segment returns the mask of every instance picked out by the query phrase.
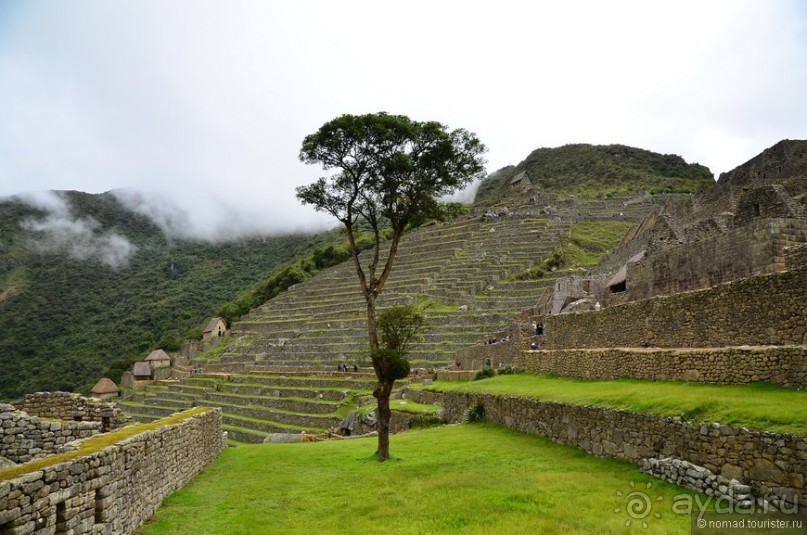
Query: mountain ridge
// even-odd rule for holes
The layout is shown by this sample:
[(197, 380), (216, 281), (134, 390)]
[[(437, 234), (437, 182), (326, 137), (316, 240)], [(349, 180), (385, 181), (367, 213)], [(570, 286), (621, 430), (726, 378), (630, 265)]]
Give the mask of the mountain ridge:
[[(0, 198), (0, 324), (5, 326), (0, 339), (0, 399), (38, 390), (88, 390), (102, 374), (117, 380), (122, 372), (152, 348), (176, 349), (184, 338), (196, 336), (207, 319), (283, 268), (339, 242), (337, 229), (317, 234), (293, 234), (276, 237), (260, 236), (215, 244), (169, 236), (153, 219), (126, 206), (112, 191), (99, 194), (59, 192), (67, 206)], [(510, 178), (521, 170), (535, 173), (534, 156), (549, 149), (538, 149), (520, 164), (493, 173), (484, 181), (495, 186), (486, 194), (477, 194), (477, 202), (494, 203), (506, 193)], [(622, 184), (619, 177), (596, 172), (593, 178), (576, 184), (597, 184), (597, 175), (610, 179), (591, 190), (602, 197), (643, 183), (635, 180)], [(680, 157), (666, 158), (661, 155), (649, 161), (668, 161), (672, 168), (684, 161)], [(570, 188), (549, 185), (548, 189), (567, 194)], [(536, 186), (541, 187), (545, 180), (537, 175)], [(705, 182), (704, 171), (694, 183)], [(570, 160), (564, 166), (581, 165)], [(694, 188), (692, 180), (684, 184)]]

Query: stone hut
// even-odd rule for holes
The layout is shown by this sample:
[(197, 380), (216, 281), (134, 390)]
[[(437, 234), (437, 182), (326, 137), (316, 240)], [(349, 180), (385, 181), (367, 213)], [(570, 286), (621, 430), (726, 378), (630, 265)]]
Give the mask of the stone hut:
[(210, 320), (205, 329), (203, 335), (203, 340), (208, 341), (225, 335), (227, 331), (226, 323), (222, 317), (215, 317)]
[(148, 362), (136, 362), (133, 367), (133, 379), (136, 381), (146, 381), (152, 379), (152, 371), (151, 367)]
[(511, 189), (525, 189), (533, 186), (528, 176), (526, 171), (522, 171), (514, 176), (510, 183)]
[(102, 400), (109, 398), (118, 397), (120, 394), (120, 390), (116, 384), (110, 379), (105, 377), (100, 379), (92, 389), (91, 392), (94, 397)]
[(158, 349), (153, 351), (146, 357), (145, 362), (147, 362), (153, 370), (160, 368), (171, 367), (171, 359), (162, 349)]
[(151, 375), (153, 380), (161, 380), (170, 378), (172, 373), (171, 360), (169, 356), (161, 349), (153, 351), (146, 357), (145, 362), (151, 367)]

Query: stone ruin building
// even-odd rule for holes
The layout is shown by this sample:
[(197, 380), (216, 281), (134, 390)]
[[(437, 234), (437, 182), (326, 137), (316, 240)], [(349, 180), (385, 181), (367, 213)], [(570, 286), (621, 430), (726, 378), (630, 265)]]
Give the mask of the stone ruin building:
[(597, 267), (584, 276), (567, 277), (558, 281), (553, 291), (541, 300), (538, 313), (550, 315), (593, 309), (597, 305), (604, 307), (654, 297), (701, 289), (744, 278), (785, 271), (797, 261), (797, 247), (807, 242), (807, 141), (783, 140), (734, 170), (722, 174), (714, 187), (685, 199), (672, 201), (648, 215), (636, 229), (626, 236), (617, 250), (603, 258)]

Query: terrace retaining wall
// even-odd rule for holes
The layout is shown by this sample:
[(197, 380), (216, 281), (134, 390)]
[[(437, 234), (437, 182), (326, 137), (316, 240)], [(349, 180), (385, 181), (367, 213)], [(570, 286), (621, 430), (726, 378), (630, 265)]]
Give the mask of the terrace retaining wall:
[(716, 384), (742, 384), (761, 381), (797, 388), (807, 387), (807, 346), (757, 346), (696, 349), (578, 349), (543, 351), (521, 351), (513, 360), (513, 365), (530, 373), (543, 374), (553, 373), (561, 376), (600, 380), (611, 380), (625, 377), (656, 381), (680, 380)]
[(461, 422), (466, 408), (483, 405), (486, 420), (523, 432), (544, 436), (558, 443), (578, 447), (596, 456), (618, 457), (639, 464), (643, 459), (674, 457), (702, 466), (716, 474), (748, 484), (757, 497), (763, 497), (775, 505), (792, 510), (796, 507), (801, 511), (807, 510), (807, 438), (792, 435), (750, 431), (719, 424), (697, 424), (672, 418), (597, 407), (577, 406), (517, 397), (508, 397), (483, 394), (463, 394), (447, 393), (443, 396), (445, 417), (448, 422)]
[(0, 533), (18, 535), (37, 533), (104, 534), (132, 534), (157, 510), (165, 497), (182, 487), (204, 467), (215, 459), (225, 446), (221, 428), (221, 414), (219, 409), (211, 409), (177, 423), (167, 425), (126, 438), (97, 452), (33, 471), (13, 479), (3, 480), (0, 471)]
[(545, 333), (541, 345), (542, 349), (637, 347), (683, 348), (740, 346), (745, 345), (807, 345), (807, 265), (791, 271), (747, 278), (701, 290), (631, 302), (595, 311), (544, 317)]

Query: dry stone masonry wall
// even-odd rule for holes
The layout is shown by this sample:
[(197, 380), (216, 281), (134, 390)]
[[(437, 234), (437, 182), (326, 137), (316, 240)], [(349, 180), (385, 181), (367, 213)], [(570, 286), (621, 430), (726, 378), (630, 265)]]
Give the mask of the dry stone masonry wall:
[(24, 412), (15, 410), (12, 405), (0, 404), (0, 456), (5, 458), (15, 463), (23, 463), (35, 459), (62, 452), (65, 444), (101, 433), (101, 422), (86, 422), (50, 420), (28, 415)]
[(448, 422), (460, 422), (467, 408), (483, 405), (486, 420), (520, 431), (547, 437), (555, 442), (578, 447), (594, 455), (622, 458), (638, 464), (645, 459), (674, 457), (696, 464), (729, 480), (735, 479), (750, 486), (756, 496), (766, 499), (779, 508), (807, 510), (807, 438), (790, 435), (750, 431), (719, 424), (696, 424), (676, 419), (598, 407), (577, 406), (531, 399), (480, 394), (450, 394), (444, 394), (444, 414)]
[(720, 235), (701, 241), (693, 241), (666, 248), (637, 262), (627, 265), (627, 299), (631, 301), (709, 287), (729, 281), (785, 270), (784, 247), (805, 241), (807, 237), (807, 223), (803, 220), (766, 218), (738, 228), (731, 229)]
[(39, 392), (25, 395), (21, 400), (12, 403), (16, 409), (36, 417), (58, 420), (71, 420), (87, 422), (103, 422), (103, 431), (114, 429), (126, 424), (129, 420), (114, 403), (98, 401), (86, 398), (77, 393), (61, 392)]
[(219, 409), (211, 409), (179, 422), (137, 434), (96, 452), (37, 470), (4, 482), (0, 471), (0, 533), (20, 535), (37, 533), (106, 534), (131, 534), (156, 511), (165, 497), (182, 487), (205, 466), (216, 458), (225, 445), (221, 429), (221, 414)]
[(640, 470), (664, 480), (729, 502), (737, 504), (747, 510), (755, 504), (756, 500), (749, 486), (741, 483), (735, 479), (731, 479), (715, 474), (711, 471), (701, 466), (678, 459), (672, 458), (665, 458), (661, 459), (645, 459)]
[(745, 279), (702, 290), (628, 303), (591, 312), (545, 317), (544, 349), (631, 347), (720, 347), (750, 345), (807, 345), (807, 265), (796, 270)]
[(807, 387), (807, 346), (757, 346), (751, 347), (711, 348), (703, 349), (579, 349), (544, 351), (523, 351), (514, 357), (513, 366), (531, 373), (550, 374), (584, 379), (611, 380), (625, 377), (656, 381), (682, 380), (716, 384), (742, 384), (761, 381), (797, 388)]

